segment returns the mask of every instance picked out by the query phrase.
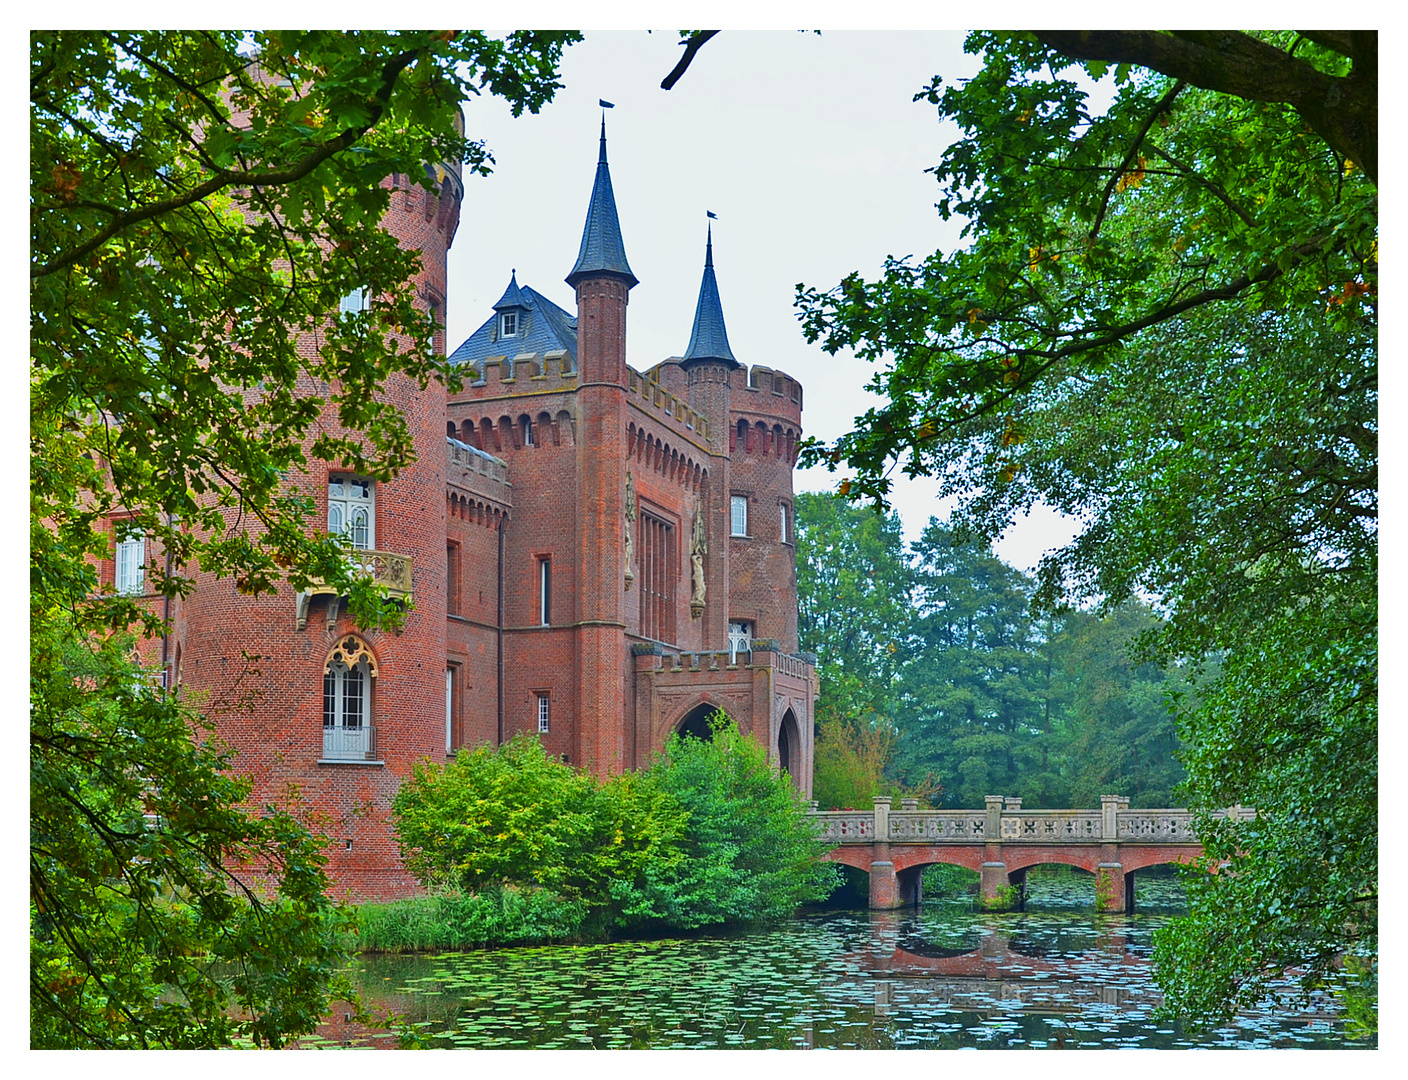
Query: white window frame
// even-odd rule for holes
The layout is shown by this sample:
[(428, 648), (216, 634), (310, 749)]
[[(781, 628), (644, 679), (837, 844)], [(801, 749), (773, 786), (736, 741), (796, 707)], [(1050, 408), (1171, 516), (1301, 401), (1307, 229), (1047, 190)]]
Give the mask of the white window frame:
[(352, 290), (341, 298), (339, 310), (341, 314), (355, 313), (367, 310), (368, 306), (368, 291), (366, 287), (359, 287)]
[(539, 566), (539, 625), (546, 626), (551, 626), (551, 567), (552, 561), (550, 556), (542, 556), (537, 559)]
[(742, 652), (751, 652), (751, 647), (753, 631), (753, 624), (745, 620), (730, 620), (729, 625), (729, 636), (730, 664), (736, 663), (737, 653)]
[(521, 431), (523, 443), (525, 447), (536, 445), (534, 439), (534, 425), (531, 417), (523, 417), (521, 424)]
[(323, 718), (325, 757), (336, 759), (363, 756), (371, 746), (371, 718), (370, 701), (372, 680), (367, 660), (364, 656), (351, 666), (342, 661), (331, 661), (324, 676), (324, 695)]
[(328, 477), (328, 530), (331, 535), (349, 535), (353, 548), (360, 550), (375, 550), (375, 485), (373, 481), (348, 474), (335, 473)]
[(445, 747), (447, 755), (453, 751), (453, 716), (454, 694), (454, 682), (455, 670), (454, 666), (447, 666), (446, 670), (445, 691)]
[(128, 595), (139, 595), (143, 592), (145, 564), (145, 542), (144, 535), (140, 533), (133, 533), (117, 543), (115, 549), (115, 570), (114, 585), (118, 593)]
[(550, 732), (550, 694), (543, 692), (536, 692), (537, 704), (537, 730), (540, 734)]
[(744, 495), (731, 495), (730, 514), (731, 530), (730, 535), (734, 537), (748, 537), (748, 497)]
[(789, 505), (785, 502), (780, 502), (781, 542), (787, 544), (791, 542), (789, 530)]
[(514, 337), (518, 335), (518, 317), (517, 312), (509, 311), (500, 314), (500, 337)]

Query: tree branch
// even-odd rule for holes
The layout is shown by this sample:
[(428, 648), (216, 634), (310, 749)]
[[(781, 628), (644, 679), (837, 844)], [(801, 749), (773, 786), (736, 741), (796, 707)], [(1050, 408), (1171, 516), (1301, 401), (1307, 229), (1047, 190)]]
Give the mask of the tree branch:
[(1100, 229), (1108, 207), (1109, 200), (1119, 180), (1127, 171), (1154, 122), (1169, 109), (1174, 99), (1187, 85), (1183, 80), (1177, 80), (1150, 112), (1120, 163), (1108, 179), (1102, 194), (1100, 208), (1092, 225), (1089, 235), (1092, 240), (1096, 237)]
[(660, 84), (663, 90), (670, 90), (685, 72), (698, 51), (705, 43), (720, 31), (714, 30), (707, 31), (694, 31), (689, 38), (682, 42), (685, 51), (676, 65)]
[(1353, 65), (1349, 77), (1330, 76), (1310, 64), (1248, 34), (1234, 31), (1069, 31), (1033, 31), (1041, 42), (1078, 61), (1098, 60), (1136, 64), (1202, 88), (1251, 100), (1290, 105), (1336, 152), (1360, 165), (1369, 179), (1377, 184), (1377, 38), (1374, 32), (1325, 32), (1352, 48)]
[(106, 243), (119, 233), (133, 225), (189, 206), (228, 186), (271, 187), (295, 182), (307, 175), (323, 162), (353, 145), (379, 122), (389, 102), (392, 90), (401, 72), (418, 56), (418, 52), (406, 52), (393, 58), (383, 67), (383, 82), (373, 99), (378, 103), (365, 124), (346, 129), (336, 137), (320, 144), (304, 159), (286, 168), (261, 172), (219, 170), (208, 180), (181, 195), (136, 209), (121, 215), (86, 242), (45, 264), (31, 268), (31, 278), (40, 278), (66, 268)]

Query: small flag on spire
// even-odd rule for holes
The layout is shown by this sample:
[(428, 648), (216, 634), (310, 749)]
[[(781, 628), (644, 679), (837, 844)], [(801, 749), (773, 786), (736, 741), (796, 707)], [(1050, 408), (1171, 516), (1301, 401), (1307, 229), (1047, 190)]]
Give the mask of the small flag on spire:
[(599, 99), (599, 103), (600, 107), (605, 108), (614, 108), (614, 104), (603, 99)]
[(708, 218), (717, 220), (717, 216), (714, 212), (706, 210), (706, 214)]

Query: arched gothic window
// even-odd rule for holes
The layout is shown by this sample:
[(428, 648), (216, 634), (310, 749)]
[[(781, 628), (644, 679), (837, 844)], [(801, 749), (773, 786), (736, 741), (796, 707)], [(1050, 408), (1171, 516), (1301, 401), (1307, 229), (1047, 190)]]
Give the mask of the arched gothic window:
[(330, 760), (366, 760), (375, 758), (375, 742), (371, 711), (371, 682), (377, 672), (375, 659), (361, 638), (350, 636), (338, 642), (330, 654), (324, 668), (323, 703), (323, 758)]

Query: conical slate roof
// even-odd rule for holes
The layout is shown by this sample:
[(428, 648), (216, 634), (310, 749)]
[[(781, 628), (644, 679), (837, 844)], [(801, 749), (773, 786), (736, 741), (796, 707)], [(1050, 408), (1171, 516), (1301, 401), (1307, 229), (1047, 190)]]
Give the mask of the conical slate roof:
[(710, 225), (706, 247), (706, 259), (691, 337), (681, 362), (709, 360), (721, 360), (730, 362), (735, 367), (741, 367), (732, 354), (728, 341), (712, 261), (712, 233)]
[(625, 277), (628, 289), (638, 283), (627, 262), (607, 162), (604, 117), (602, 123), (598, 167), (576, 264), (565, 282), (575, 288), (580, 280), (595, 273), (608, 272)]

